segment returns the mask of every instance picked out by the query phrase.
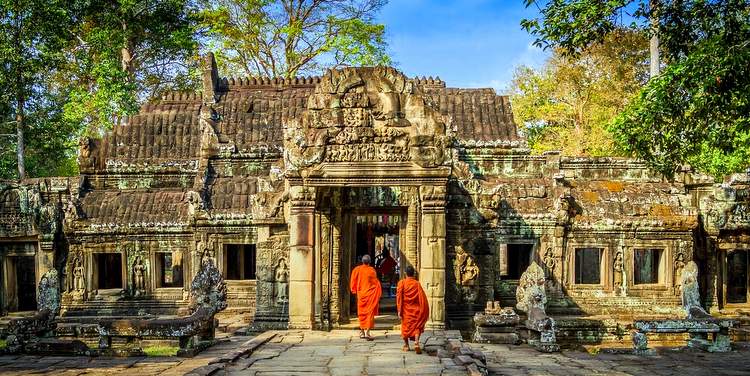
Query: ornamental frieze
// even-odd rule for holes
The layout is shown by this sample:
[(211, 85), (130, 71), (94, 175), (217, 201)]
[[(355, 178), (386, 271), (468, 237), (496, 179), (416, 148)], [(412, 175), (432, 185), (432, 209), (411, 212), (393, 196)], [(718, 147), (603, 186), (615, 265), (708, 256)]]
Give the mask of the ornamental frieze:
[(306, 168), (322, 162), (413, 162), (419, 166), (426, 168), (444, 165), (450, 160), (452, 139), (448, 134), (444, 119), (435, 106), (401, 73), (391, 68), (376, 67), (372, 68), (347, 68), (329, 71), (321, 80), (314, 93), (308, 97), (307, 108), (300, 116), (290, 119), (284, 130), (285, 161), (287, 169), (292, 171)]

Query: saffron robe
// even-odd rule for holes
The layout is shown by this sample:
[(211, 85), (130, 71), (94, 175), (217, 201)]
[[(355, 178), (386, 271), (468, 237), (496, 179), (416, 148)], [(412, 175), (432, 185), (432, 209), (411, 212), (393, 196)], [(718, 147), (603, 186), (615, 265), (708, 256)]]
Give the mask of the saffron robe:
[(397, 311), (402, 320), (401, 327), (401, 334), (403, 339), (412, 339), (424, 332), (425, 325), (429, 318), (429, 307), (426, 295), (420, 283), (414, 277), (408, 277), (399, 281), (397, 288)]
[(352, 270), (350, 282), (350, 288), (352, 293), (357, 295), (357, 309), (360, 329), (370, 329), (374, 328), (374, 318), (379, 312), (379, 301), (382, 293), (380, 281), (378, 280), (376, 272), (374, 268), (368, 265), (363, 264), (356, 267)]

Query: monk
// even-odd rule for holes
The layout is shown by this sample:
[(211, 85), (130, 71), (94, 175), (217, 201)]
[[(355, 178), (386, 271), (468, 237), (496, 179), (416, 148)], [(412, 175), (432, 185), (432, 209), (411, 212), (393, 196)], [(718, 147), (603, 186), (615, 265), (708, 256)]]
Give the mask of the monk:
[(409, 340), (413, 339), (415, 343), (414, 348), (417, 355), (422, 353), (419, 343), (419, 337), (424, 331), (425, 325), (429, 317), (429, 309), (427, 297), (420, 283), (415, 278), (415, 269), (411, 266), (406, 266), (406, 278), (399, 281), (397, 288), (397, 310), (401, 323), (401, 334), (404, 341), (403, 351), (409, 351)]
[(374, 340), (370, 332), (374, 325), (374, 319), (379, 310), (379, 301), (382, 293), (380, 281), (378, 280), (376, 270), (370, 265), (371, 259), (369, 255), (362, 256), (362, 264), (354, 268), (351, 274), (350, 285), (351, 292), (357, 295), (357, 308), (360, 330), (360, 338), (370, 341)]

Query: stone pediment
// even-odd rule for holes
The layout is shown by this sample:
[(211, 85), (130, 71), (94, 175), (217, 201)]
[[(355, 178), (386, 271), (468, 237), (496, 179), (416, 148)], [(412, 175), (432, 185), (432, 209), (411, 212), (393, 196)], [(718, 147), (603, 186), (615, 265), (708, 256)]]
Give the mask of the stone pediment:
[(322, 77), (313, 94), (308, 97), (306, 109), (298, 116), (290, 120), (284, 129), (285, 163), (289, 174), (303, 176), (338, 176), (343, 165), (350, 175), (368, 175), (376, 171), (385, 177), (408, 170), (434, 169), (449, 164), (451, 139), (445, 119), (418, 86), (397, 70), (387, 67), (331, 69)]

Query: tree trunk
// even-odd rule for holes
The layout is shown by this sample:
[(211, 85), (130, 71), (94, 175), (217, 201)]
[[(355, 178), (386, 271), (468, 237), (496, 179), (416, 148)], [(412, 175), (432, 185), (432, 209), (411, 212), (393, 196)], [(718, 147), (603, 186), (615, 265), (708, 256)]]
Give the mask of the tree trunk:
[(16, 121), (17, 145), (17, 162), (19, 179), (24, 179), (26, 176), (25, 163), (24, 126), (24, 111), (25, 99), (22, 93), (18, 93), (17, 98)]
[(650, 0), (649, 5), (651, 10), (650, 15), (651, 31), (652, 35), (650, 41), (650, 77), (653, 78), (659, 74), (660, 70), (659, 41), (658, 33), (659, 21), (657, 12), (658, 2), (657, 0)]

